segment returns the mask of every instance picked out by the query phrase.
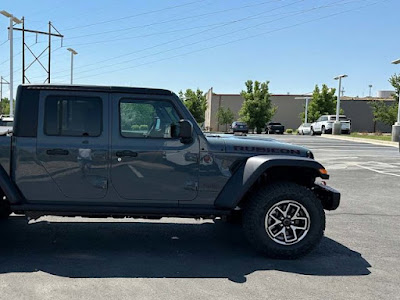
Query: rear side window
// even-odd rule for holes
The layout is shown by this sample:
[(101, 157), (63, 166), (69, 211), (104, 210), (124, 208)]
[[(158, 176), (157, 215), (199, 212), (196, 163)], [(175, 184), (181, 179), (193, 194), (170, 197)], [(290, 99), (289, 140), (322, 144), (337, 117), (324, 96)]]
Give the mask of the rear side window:
[(51, 136), (91, 136), (93, 137), (100, 136), (102, 131), (102, 100), (97, 97), (55, 96), (48, 96), (45, 101), (45, 113), (44, 134)]

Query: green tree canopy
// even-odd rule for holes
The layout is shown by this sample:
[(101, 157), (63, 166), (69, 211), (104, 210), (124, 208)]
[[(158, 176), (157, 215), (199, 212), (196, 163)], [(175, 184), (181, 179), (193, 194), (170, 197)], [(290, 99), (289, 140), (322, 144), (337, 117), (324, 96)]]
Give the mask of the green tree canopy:
[(225, 130), (227, 133), (228, 129), (228, 124), (232, 123), (234, 120), (235, 116), (233, 112), (232, 112), (230, 108), (224, 109), (225, 108), (221, 106), (218, 110), (216, 115), (218, 120), (218, 123), (221, 125), (225, 125)]
[(372, 108), (374, 117), (374, 121), (380, 121), (388, 125), (393, 125), (397, 120), (398, 107), (399, 103), (400, 83), (400, 75), (394, 74), (389, 79), (389, 81), (394, 88), (395, 92), (392, 97), (397, 101), (390, 105), (389, 105), (382, 101), (371, 101), (370, 104)]
[[(332, 114), (336, 113), (337, 98), (335, 95), (336, 89), (332, 88), (328, 88), (328, 85), (323, 84), (321, 89), (316, 85), (310, 102), (308, 108), (308, 122), (315, 122), (321, 115)], [(304, 123), (305, 116), (305, 112), (301, 113), (302, 120)], [(341, 108), (341, 114), (344, 112)]]
[(207, 102), (206, 97), (204, 92), (199, 89), (195, 91), (191, 90), (192, 89), (187, 89), (184, 94), (181, 90), (179, 93), (179, 97), (191, 113), (199, 125), (205, 121), (205, 112), (207, 108)]
[(240, 93), (244, 99), (244, 101), (239, 113), (242, 121), (246, 122), (249, 128), (254, 129), (256, 128), (258, 133), (261, 133), (262, 129), (265, 127), (266, 123), (270, 121), (276, 112), (277, 107), (273, 106), (271, 102), (270, 97), (268, 85), (269, 85), (269, 81), (263, 82), (248, 80), (245, 84), (247, 88)]
[[(10, 102), (8, 98), (6, 97), (2, 99), (1, 98), (0, 107), (0, 115), (6, 115), (10, 114)], [(14, 99), (14, 103), (15, 105), (15, 101)]]

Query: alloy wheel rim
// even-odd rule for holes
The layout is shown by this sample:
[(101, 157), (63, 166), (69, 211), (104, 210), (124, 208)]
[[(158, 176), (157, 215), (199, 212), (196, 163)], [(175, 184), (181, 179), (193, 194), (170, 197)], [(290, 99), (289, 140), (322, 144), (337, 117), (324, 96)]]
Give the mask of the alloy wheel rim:
[(292, 200), (283, 200), (272, 206), (268, 211), (265, 218), (265, 229), (269, 237), (276, 243), (287, 246), (289, 245), (293, 245), (301, 241), (306, 236), (309, 231), (311, 221), (307, 209), (302, 205), (296, 201)]

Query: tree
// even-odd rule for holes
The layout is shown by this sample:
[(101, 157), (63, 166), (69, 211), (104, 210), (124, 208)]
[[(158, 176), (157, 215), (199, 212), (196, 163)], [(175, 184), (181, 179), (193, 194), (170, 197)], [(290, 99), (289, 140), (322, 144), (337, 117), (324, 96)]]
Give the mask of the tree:
[(224, 109), (224, 107), (220, 107), (217, 112), (216, 116), (217, 116), (218, 123), (221, 125), (224, 125), (225, 123), (225, 132), (229, 131), (228, 130), (228, 124), (232, 123), (235, 117), (234, 113), (232, 112), (230, 108)]
[(188, 88), (184, 94), (181, 90), (179, 93), (179, 97), (191, 113), (199, 125), (205, 121), (205, 112), (207, 108), (207, 102), (206, 97), (204, 92), (199, 89), (195, 91), (189, 89)]
[(389, 79), (389, 81), (396, 91), (393, 97), (395, 100), (394, 104), (388, 105), (382, 101), (374, 101), (370, 102), (373, 112), (374, 117), (374, 121), (380, 121), (385, 124), (389, 125), (393, 125), (397, 121), (398, 107), (399, 103), (400, 83), (400, 75), (393, 74)]
[[(2, 99), (1, 98), (0, 107), (0, 114), (3, 115), (8, 115), (10, 112), (10, 102), (8, 98), (6, 97)], [(14, 102), (15, 104), (15, 99)]]
[[(327, 115), (336, 114), (337, 97), (335, 95), (336, 89), (332, 88), (328, 88), (328, 85), (323, 84), (321, 90), (317, 84), (313, 92), (312, 98), (308, 107), (308, 122), (314, 122), (322, 115)], [(304, 112), (301, 113), (302, 120), (304, 123), (305, 116)], [(343, 110), (341, 109), (340, 113), (342, 114)]]
[(253, 129), (257, 128), (257, 133), (261, 133), (262, 129), (265, 127), (266, 123), (270, 121), (275, 113), (276, 113), (277, 107), (273, 106), (271, 102), (270, 97), (268, 85), (269, 85), (269, 81), (263, 82), (255, 81), (249, 80), (245, 82), (246, 90), (241, 91), (241, 96), (245, 99), (239, 113), (242, 121), (246, 122), (249, 128)]

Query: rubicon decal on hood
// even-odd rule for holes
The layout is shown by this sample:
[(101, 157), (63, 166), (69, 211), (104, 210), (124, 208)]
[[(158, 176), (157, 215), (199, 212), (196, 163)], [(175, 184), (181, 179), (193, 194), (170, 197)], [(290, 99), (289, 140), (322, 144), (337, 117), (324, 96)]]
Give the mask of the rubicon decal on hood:
[(295, 149), (276, 148), (272, 148), (246, 146), (233, 146), (234, 150), (234, 151), (245, 152), (250, 152), (265, 153), (284, 154), (301, 155), (301, 150)]

